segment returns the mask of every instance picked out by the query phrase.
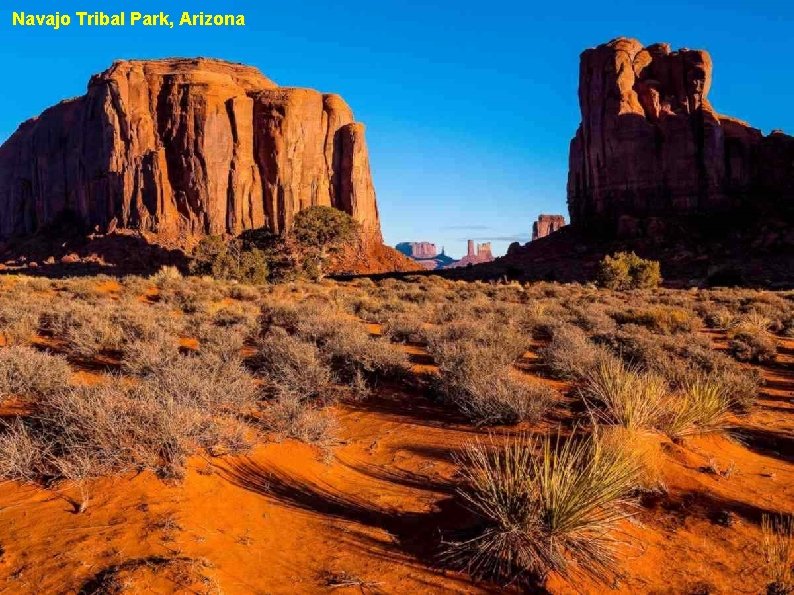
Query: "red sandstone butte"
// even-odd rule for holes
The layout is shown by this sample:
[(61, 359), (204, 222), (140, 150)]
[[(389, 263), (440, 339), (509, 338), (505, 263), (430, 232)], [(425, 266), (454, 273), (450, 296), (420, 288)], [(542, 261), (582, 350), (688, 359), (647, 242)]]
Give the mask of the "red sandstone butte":
[(551, 215), (541, 214), (533, 224), (532, 237), (533, 241), (547, 236), (565, 226), (565, 217), (562, 215)]
[(368, 244), (382, 242), (375, 192), (371, 177), (363, 125), (355, 122), (350, 108), (339, 96), (306, 89), (280, 87), (252, 67), (208, 58), (116, 62), (106, 71), (91, 78), (86, 95), (64, 101), (25, 123), (0, 147), (0, 239), (34, 233), (65, 211), (75, 212), (92, 228), (103, 232), (127, 228), (153, 233), (158, 240), (185, 245), (204, 234), (237, 234), (246, 229), (265, 227), (277, 232), (288, 228), (296, 212), (312, 205), (332, 206), (348, 213), (361, 224)]
[(707, 51), (683, 49), (673, 52), (668, 44), (656, 44), (645, 47), (636, 39), (620, 38), (581, 53), (579, 80), (579, 99), (582, 121), (570, 145), (568, 203), (573, 226), (609, 228), (625, 235), (659, 235), (664, 217), (736, 211), (740, 206), (760, 210), (762, 204), (777, 208), (794, 203), (794, 138), (776, 131), (767, 136), (742, 121), (716, 113), (707, 99), (712, 79), (712, 61)]

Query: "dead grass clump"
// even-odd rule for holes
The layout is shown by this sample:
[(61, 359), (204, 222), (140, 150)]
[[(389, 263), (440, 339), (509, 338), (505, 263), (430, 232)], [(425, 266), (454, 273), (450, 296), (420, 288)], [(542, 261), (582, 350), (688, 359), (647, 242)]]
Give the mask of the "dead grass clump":
[(762, 544), (769, 583), (767, 589), (767, 595), (787, 595), (794, 592), (794, 517), (790, 514), (772, 516), (764, 514), (762, 518), (762, 529), (763, 539)]
[(327, 410), (312, 402), (303, 395), (290, 390), (279, 390), (274, 398), (263, 407), (262, 420), (264, 427), (284, 438), (292, 438), (308, 443), (326, 447), (331, 445), (335, 440), (338, 429), (338, 425), (334, 416)]
[(541, 355), (553, 374), (557, 377), (565, 379), (578, 379), (583, 378), (603, 360), (608, 357), (608, 352), (591, 341), (582, 329), (565, 324), (554, 328), (552, 338), (549, 344), (541, 350)]
[(240, 451), (248, 446), (246, 437), (249, 431), (242, 418), (256, 406), (256, 389), (251, 376), (240, 367), (198, 357), (181, 357), (166, 368), (159, 369), (132, 386), (118, 379), (88, 387), (75, 387), (46, 393), (40, 396), (31, 415), (2, 432), (2, 443), (7, 449), (0, 456), (0, 467), (9, 479), (77, 480), (135, 469), (150, 469), (164, 476), (177, 477), (183, 475), (186, 457), (200, 448), (215, 453)]
[(258, 352), (254, 360), (257, 371), (265, 377), (276, 392), (283, 391), (299, 395), (305, 400), (327, 403), (333, 400), (332, 389), (334, 378), (332, 371), (315, 344), (292, 336), (279, 327), (272, 327), (257, 343)]
[(38, 398), (62, 390), (68, 385), (71, 375), (71, 370), (65, 358), (55, 355), (47, 354), (26, 346), (12, 346), (0, 348), (0, 401), (12, 396), (32, 398)]
[(522, 421), (537, 420), (543, 416), (557, 396), (556, 392), (545, 385), (515, 377), (512, 364), (515, 360), (493, 347), (487, 348), (475, 342), (453, 340), (443, 343), (436, 343), (433, 354), (439, 369), (439, 375), (435, 383), (437, 392), (442, 399), (455, 407), (473, 422), (479, 425), (504, 424), (515, 424)]
[(619, 324), (634, 324), (645, 327), (654, 332), (663, 334), (686, 333), (695, 329), (697, 318), (693, 312), (679, 307), (659, 306), (644, 308), (633, 308), (623, 311), (616, 312), (612, 315)]
[(737, 360), (755, 363), (766, 363), (775, 360), (777, 352), (777, 345), (775, 339), (764, 329), (747, 323), (736, 326), (729, 331), (729, 351)]
[(639, 465), (627, 451), (614, 448), (604, 448), (596, 438), (564, 441), (548, 437), (535, 439), (523, 436), (507, 440), (503, 445), (479, 442), (471, 444), (460, 459), (464, 483), (459, 492), (464, 501), (481, 522), (475, 535), (465, 540), (448, 544), (447, 555), (476, 576), (506, 581), (529, 579), (543, 581), (552, 570), (568, 578), (577, 573), (585, 573), (600, 581), (606, 581), (617, 569), (615, 550), (617, 540), (612, 533), (616, 523), (629, 514), (631, 492), (638, 480)]

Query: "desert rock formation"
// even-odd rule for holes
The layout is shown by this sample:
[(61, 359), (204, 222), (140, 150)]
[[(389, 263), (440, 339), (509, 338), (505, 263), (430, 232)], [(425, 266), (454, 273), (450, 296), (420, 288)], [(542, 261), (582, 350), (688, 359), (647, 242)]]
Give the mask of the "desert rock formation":
[(477, 244), (472, 240), (468, 240), (467, 245), (467, 254), (462, 258), (449, 265), (445, 268), (458, 268), (478, 264), (492, 262), (494, 259), (490, 242)]
[(422, 241), (420, 242), (403, 242), (396, 245), (396, 249), (407, 256), (416, 259), (431, 259), (437, 257), (437, 249), (435, 244), (430, 242)]
[(199, 58), (150, 61), (121, 61), (91, 79), (85, 96), (60, 103), (22, 125), (0, 149), (0, 239), (36, 232), (64, 212), (74, 212), (92, 228), (104, 233), (121, 227), (155, 233), (158, 239), (183, 245), (204, 234), (237, 234), (246, 229), (266, 227), (277, 233), (289, 227), (295, 212), (312, 205), (332, 206), (345, 211), (360, 223), (368, 241), (382, 242), (374, 187), (371, 178), (363, 125), (355, 122), (349, 106), (338, 96), (305, 89), (279, 87), (253, 67)]
[(668, 44), (643, 45), (635, 39), (620, 38), (582, 53), (580, 62), (579, 95), (582, 121), (570, 147), (568, 202), (572, 225), (614, 230), (624, 235), (660, 235), (665, 217), (735, 211), (741, 209), (791, 208), (794, 198), (794, 138), (777, 131), (767, 136), (742, 121), (717, 114), (707, 99), (712, 77), (712, 61), (707, 51), (683, 49), (673, 52)]
[(565, 226), (565, 217), (562, 215), (551, 215), (541, 214), (533, 224), (532, 237), (532, 241), (545, 237)]

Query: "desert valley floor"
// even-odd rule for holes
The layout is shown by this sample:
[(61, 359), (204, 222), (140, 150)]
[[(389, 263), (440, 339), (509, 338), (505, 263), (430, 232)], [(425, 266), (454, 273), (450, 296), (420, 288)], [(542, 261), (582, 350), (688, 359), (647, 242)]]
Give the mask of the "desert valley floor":
[[(207, 324), (240, 333), (239, 358), (243, 365), (257, 357), (257, 342), (250, 337), (274, 303), (326, 308), (406, 355), (406, 377), (371, 382), (364, 397), (345, 395), (326, 407), (330, 434), (308, 444), (267, 427), (237, 452), (196, 448), (188, 455), (181, 476), (163, 478), (150, 469), (131, 469), (101, 477), (44, 481), (7, 480), (0, 489), (0, 592), (7, 593), (418, 593), (541, 592), (516, 581), (508, 586), (475, 579), (443, 558), (443, 545), (471, 523), (471, 513), (458, 498), (460, 453), (474, 440), (499, 442), (505, 435), (578, 432), (589, 417), (577, 393), (577, 381), (551, 370), (546, 349), (558, 323), (614, 334), (631, 324), (677, 345), (698, 341), (742, 369), (757, 368), (763, 381), (757, 401), (745, 413), (729, 413), (720, 431), (692, 432), (675, 439), (654, 430), (632, 430), (630, 440), (645, 462), (649, 485), (639, 492), (631, 514), (617, 523), (617, 570), (604, 584), (582, 574), (567, 580), (552, 572), (544, 588), (553, 593), (764, 593), (769, 582), (762, 530), (762, 517), (794, 511), (794, 339), (773, 322), (775, 312), (791, 313), (792, 294), (736, 290), (607, 292), (586, 286), (465, 284), (439, 280), (326, 282), (251, 288), (198, 279), (89, 278), (61, 281), (11, 276), (1, 278), (6, 349), (29, 343), (35, 350), (67, 357), (73, 386), (129, 382), (123, 346), (74, 349), (47, 312), (56, 304), (84, 303), (98, 312), (121, 307), (157, 321), (165, 316), (177, 321), (181, 358), (203, 350)], [(439, 370), (425, 336), (464, 317), (489, 318), (498, 336), (498, 321), (521, 315), (531, 313), (526, 350), (509, 371), (516, 381), (546, 386), (553, 397), (540, 415), (514, 425), (479, 425), (434, 396), (428, 387)], [(708, 317), (716, 307), (731, 316), (764, 315), (777, 353), (760, 364), (739, 363), (728, 356), (731, 324)], [(22, 395), (3, 395), (1, 417), (9, 424), (36, 406)], [(29, 338), (12, 323), (7, 312), (22, 302), (37, 316)], [(674, 310), (671, 325), (642, 315), (626, 320), (626, 312)], [(401, 333), (396, 318), (416, 315), (414, 326)], [(196, 326), (182, 322), (203, 318)]]

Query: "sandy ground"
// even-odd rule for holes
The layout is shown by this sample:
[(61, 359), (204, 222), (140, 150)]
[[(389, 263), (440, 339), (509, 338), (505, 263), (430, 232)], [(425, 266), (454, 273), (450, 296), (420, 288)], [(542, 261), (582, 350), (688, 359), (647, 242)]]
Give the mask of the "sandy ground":
[[(167, 484), (149, 473), (92, 481), (81, 488), (90, 498), (86, 512), (75, 513), (81, 486), (63, 485), (56, 490), (6, 482), (0, 488), (0, 593), (62, 593), (123, 592), (231, 593), (469, 593), (504, 592), (497, 586), (471, 582), (466, 575), (445, 569), (438, 557), (438, 543), (466, 523), (467, 514), (454, 499), (456, 466), (453, 457), (468, 441), (488, 435), (406, 387), (383, 385), (374, 399), (336, 407), (342, 441), (329, 456), (313, 447), (292, 441), (262, 445), (245, 457), (192, 458), (184, 482)], [(794, 341), (781, 339), (777, 362), (763, 369), (767, 384), (754, 412), (737, 420), (732, 436), (702, 436), (676, 444), (655, 434), (642, 437), (668, 493), (646, 498), (636, 515), (622, 524), (621, 569), (624, 576), (607, 586), (584, 582), (574, 585), (552, 576), (547, 587), (554, 593), (763, 593), (765, 586), (760, 524), (763, 513), (794, 512)], [(432, 362), (420, 346), (408, 346), (417, 374), (432, 371)], [(79, 370), (75, 381), (96, 382), (97, 371)], [(531, 352), (526, 359), (526, 374), (536, 374), (540, 365)], [(565, 403), (561, 403), (553, 424), (565, 422)], [(15, 414), (12, 403), (1, 412), (5, 417)], [(714, 334), (717, 348), (723, 338)]]

